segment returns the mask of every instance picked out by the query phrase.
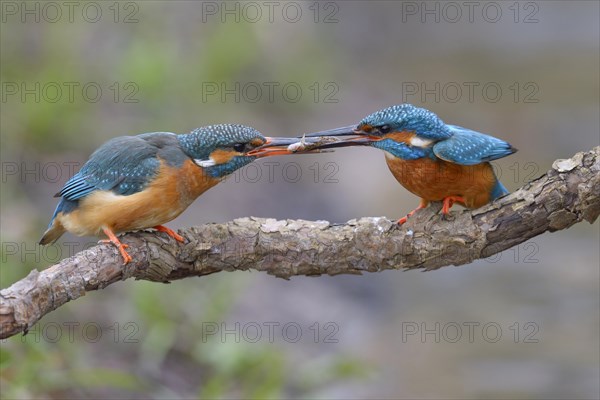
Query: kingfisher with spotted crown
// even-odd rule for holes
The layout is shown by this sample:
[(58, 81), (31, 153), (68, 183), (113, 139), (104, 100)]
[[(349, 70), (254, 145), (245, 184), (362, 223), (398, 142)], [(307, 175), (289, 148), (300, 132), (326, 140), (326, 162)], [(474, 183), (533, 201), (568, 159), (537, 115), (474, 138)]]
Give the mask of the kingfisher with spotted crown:
[(431, 111), (408, 104), (401, 104), (382, 109), (367, 116), (355, 125), (303, 135), (307, 138), (324, 137), (353, 136), (334, 142), (325, 143), (317, 148), (327, 148), (351, 146), (371, 146), (384, 151), (387, 165), (394, 176), (406, 189), (421, 198), (419, 206), (404, 217), (397, 221), (401, 225), (418, 210), (424, 208), (432, 201), (443, 201), (442, 214), (447, 215), (454, 202), (470, 209), (478, 208), (500, 197), (509, 193), (495, 175), (490, 161), (505, 157), (517, 151), (512, 145), (495, 137), (458, 126), (446, 124), (435, 114)]
[(132, 260), (126, 249), (128, 245), (121, 243), (116, 234), (130, 231), (151, 228), (164, 232), (179, 242), (183, 242), (185, 238), (163, 225), (177, 217), (199, 196), (238, 169), (261, 157), (289, 154), (294, 154), (286, 148), (299, 140), (292, 138), (280, 138), (266, 137), (253, 128), (241, 125), (225, 124), (198, 128), (187, 134), (178, 134), (167, 132), (156, 132), (111, 139), (94, 152), (78, 173), (71, 177), (55, 196), (61, 198), (48, 227), (40, 241), (42, 245), (53, 243), (66, 231), (81, 236), (99, 236), (103, 234), (109, 239), (100, 241), (115, 245), (126, 264)]

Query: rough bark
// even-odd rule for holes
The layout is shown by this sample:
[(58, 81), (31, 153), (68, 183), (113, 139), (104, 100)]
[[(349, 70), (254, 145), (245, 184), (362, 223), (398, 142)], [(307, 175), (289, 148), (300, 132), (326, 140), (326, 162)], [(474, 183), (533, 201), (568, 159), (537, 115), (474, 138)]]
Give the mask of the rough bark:
[(472, 211), (453, 211), (450, 218), (444, 219), (438, 214), (439, 206), (432, 206), (415, 214), (402, 228), (386, 218), (361, 218), (338, 224), (322, 221), (284, 220), (244, 218), (221, 224), (208, 224), (179, 231), (189, 242), (180, 245), (162, 233), (140, 232), (127, 234), (122, 238), (134, 260), (125, 266), (118, 252), (110, 245), (97, 245), (42, 271), (33, 270), (27, 277), (0, 291), (0, 339), (26, 331), (46, 314), (89, 291), (101, 289), (113, 283), (130, 278), (160, 282), (227, 271), (252, 269), (287, 279), (297, 275), (317, 275), (358, 274), (393, 269), (436, 269), (443, 266), (468, 264), (474, 260), (491, 256), (543, 233), (565, 229), (583, 220), (593, 223), (600, 213), (600, 146), (589, 151), (578, 153), (569, 160), (557, 160), (546, 174), (493, 203)]

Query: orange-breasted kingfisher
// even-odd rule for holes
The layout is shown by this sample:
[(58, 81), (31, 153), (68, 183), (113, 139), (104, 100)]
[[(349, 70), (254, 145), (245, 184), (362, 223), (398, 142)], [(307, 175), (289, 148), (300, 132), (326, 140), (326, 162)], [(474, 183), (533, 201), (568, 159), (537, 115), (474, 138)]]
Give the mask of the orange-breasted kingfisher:
[(323, 136), (354, 136), (339, 141), (322, 145), (317, 148), (327, 148), (351, 146), (371, 146), (384, 151), (387, 164), (394, 177), (408, 190), (421, 198), (420, 205), (406, 216), (398, 220), (399, 225), (405, 223), (410, 216), (433, 201), (443, 201), (442, 213), (447, 215), (454, 202), (471, 209), (480, 207), (500, 197), (509, 193), (497, 178), (489, 161), (496, 160), (518, 151), (504, 140), (458, 126), (446, 124), (435, 114), (431, 111), (408, 104), (401, 104), (382, 109), (367, 116), (355, 125), (304, 135), (308, 138)]
[(258, 158), (273, 155), (292, 154), (286, 147), (299, 139), (265, 137), (255, 129), (243, 125), (225, 124), (198, 128), (187, 134), (163, 132), (146, 133), (134, 136), (124, 136), (111, 139), (96, 150), (82, 167), (54, 197), (62, 197), (40, 242), (43, 245), (54, 242), (66, 231), (81, 236), (99, 236), (103, 234), (109, 239), (102, 242), (112, 242), (117, 248), (126, 264), (133, 259), (125, 250), (128, 246), (120, 242), (116, 234), (129, 231), (151, 228), (164, 232), (178, 241), (183, 242), (184, 238), (163, 225), (177, 217), (201, 194), (217, 184), (228, 175)]

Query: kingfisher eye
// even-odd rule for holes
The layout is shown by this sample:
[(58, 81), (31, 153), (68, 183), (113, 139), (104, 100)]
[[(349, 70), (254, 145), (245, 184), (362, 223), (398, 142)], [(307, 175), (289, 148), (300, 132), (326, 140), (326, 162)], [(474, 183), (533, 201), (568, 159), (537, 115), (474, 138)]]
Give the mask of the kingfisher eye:
[(379, 127), (379, 131), (384, 134), (389, 133), (391, 131), (391, 127), (388, 125), (386, 124)]
[(245, 144), (241, 143), (237, 143), (233, 145), (233, 149), (237, 152), (241, 152), (240, 153), (244, 152), (245, 148)]

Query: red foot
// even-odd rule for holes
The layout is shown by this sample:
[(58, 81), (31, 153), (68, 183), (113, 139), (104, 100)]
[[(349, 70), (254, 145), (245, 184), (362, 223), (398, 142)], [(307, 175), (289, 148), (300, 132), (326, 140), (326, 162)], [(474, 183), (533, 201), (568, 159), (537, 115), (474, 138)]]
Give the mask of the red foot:
[(126, 244), (121, 243), (115, 234), (111, 230), (107, 228), (103, 228), (103, 231), (109, 239), (100, 240), (101, 243), (110, 243), (114, 245), (119, 251), (124, 261), (124, 265), (132, 261), (132, 257), (127, 253), (125, 249), (130, 247)]
[(399, 219), (397, 222), (398, 225), (402, 225), (407, 222), (408, 218), (412, 216), (415, 212), (426, 207), (428, 203), (427, 201), (423, 200), (422, 199), (419, 205), (419, 206), (410, 212), (404, 217)]
[(180, 242), (185, 242), (185, 239), (174, 231), (169, 228), (162, 225), (160, 225), (153, 227), (153, 228), (160, 232), (164, 232), (176, 240)]
[(455, 202), (465, 203), (465, 199), (463, 197), (459, 196), (448, 196), (443, 199), (443, 201), (442, 214), (447, 215)]

